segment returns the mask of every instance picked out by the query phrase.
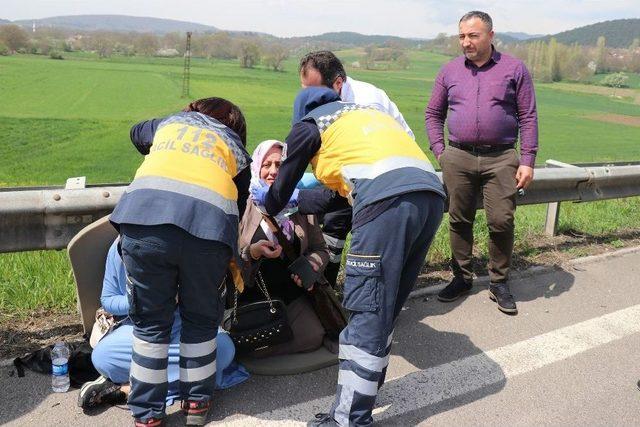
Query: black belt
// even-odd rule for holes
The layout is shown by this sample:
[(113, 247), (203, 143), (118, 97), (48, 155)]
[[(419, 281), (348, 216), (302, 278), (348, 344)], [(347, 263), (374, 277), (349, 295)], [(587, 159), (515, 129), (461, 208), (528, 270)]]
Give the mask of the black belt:
[(488, 153), (499, 152), (514, 148), (514, 144), (503, 144), (487, 145), (467, 144), (463, 144), (451, 141), (449, 141), (449, 145), (456, 148), (476, 154), (484, 154)]

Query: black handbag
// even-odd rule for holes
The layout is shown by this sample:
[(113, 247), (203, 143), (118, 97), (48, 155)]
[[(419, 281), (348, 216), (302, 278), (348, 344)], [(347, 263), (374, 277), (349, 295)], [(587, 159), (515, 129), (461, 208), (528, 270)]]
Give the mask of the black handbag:
[(223, 322), (223, 328), (228, 331), (230, 336), (236, 347), (236, 353), (242, 354), (265, 348), (290, 341), (293, 337), (293, 333), (287, 318), (285, 304), (280, 300), (270, 298), (267, 288), (260, 271), (257, 272), (257, 285), (267, 299), (238, 307), (238, 292), (235, 290), (233, 309), (225, 315)]

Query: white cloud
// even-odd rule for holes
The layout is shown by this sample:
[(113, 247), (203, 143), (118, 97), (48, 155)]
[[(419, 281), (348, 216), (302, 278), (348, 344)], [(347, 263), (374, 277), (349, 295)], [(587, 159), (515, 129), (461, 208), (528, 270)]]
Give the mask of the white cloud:
[(507, 2), (484, 0), (471, 1), (451, 0), (446, 2), (435, 0), (236, 0), (231, 1), (193, 0), (182, 2), (171, 0), (88, 0), (24, 0), (19, 2), (11, 0), (0, 0), (3, 4), (0, 8), (0, 18), (13, 19), (40, 18), (59, 15), (98, 14), (118, 14), (155, 17), (197, 22), (225, 29), (259, 31), (281, 36), (309, 35), (333, 31), (354, 31), (366, 34), (389, 34), (407, 37), (434, 37), (438, 32), (456, 33), (459, 16), (470, 10), (482, 10), (488, 12), (493, 18), (496, 31), (521, 31), (529, 33), (554, 33), (609, 19), (640, 17), (640, 0), (612, 0), (607, 2), (592, 0), (546, 0), (534, 1), (514, 0)]

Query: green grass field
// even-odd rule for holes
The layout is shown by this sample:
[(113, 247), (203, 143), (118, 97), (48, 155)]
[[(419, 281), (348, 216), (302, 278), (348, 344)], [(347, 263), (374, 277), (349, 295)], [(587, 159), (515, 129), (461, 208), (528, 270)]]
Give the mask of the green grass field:
[[(140, 120), (162, 116), (181, 109), (189, 100), (180, 98), (182, 86), (182, 59), (115, 57), (101, 60), (90, 54), (65, 54), (67, 59), (59, 61), (39, 56), (16, 55), (0, 59), (0, 186), (45, 185), (62, 184), (70, 176), (87, 176), (88, 183), (129, 182), (142, 159), (129, 142), (129, 127)], [(560, 84), (536, 84), (540, 126), (539, 164), (550, 158), (568, 162), (590, 162), (640, 159), (640, 127), (608, 123), (594, 118), (610, 115), (640, 117), (640, 107), (630, 98), (617, 99), (604, 95), (570, 90)], [(250, 150), (262, 140), (272, 138), (284, 139), (289, 127), (292, 103), (299, 87), (295, 57), (287, 61), (284, 72), (273, 72), (264, 68), (242, 69), (233, 61), (194, 59), (192, 63), (191, 98), (214, 96), (226, 97), (241, 107), (248, 121), (248, 143)], [(75, 307), (73, 283), (64, 251), (50, 251), (16, 254), (0, 254), (0, 312), (18, 314), (39, 308), (70, 311)], [(424, 52), (411, 52), (411, 64), (408, 70), (370, 71), (348, 67), (359, 58), (359, 51), (340, 52), (349, 74), (383, 88), (397, 104), (415, 133), (422, 148), (429, 151), (424, 129), (424, 110), (435, 75), (447, 57)], [(573, 230), (590, 235), (601, 235), (624, 229), (640, 229), (640, 201), (636, 199), (563, 206), (560, 230)], [(520, 208), (517, 215), (517, 250), (527, 254), (529, 238), (540, 234), (544, 219), (544, 206)], [(430, 254), (430, 261), (443, 262), (449, 255), (445, 226), (441, 228)], [(481, 213), (477, 227), (479, 255), (486, 255), (486, 234)]]

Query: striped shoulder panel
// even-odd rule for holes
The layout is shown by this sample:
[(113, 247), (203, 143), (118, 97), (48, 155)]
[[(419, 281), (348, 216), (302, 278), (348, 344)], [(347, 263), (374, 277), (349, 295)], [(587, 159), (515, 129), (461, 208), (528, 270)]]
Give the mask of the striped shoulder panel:
[(311, 119), (315, 122), (321, 134), (342, 115), (350, 111), (367, 109), (377, 111), (374, 107), (359, 104), (337, 101), (336, 102), (328, 103), (313, 110), (305, 116), (302, 120)]
[(200, 113), (194, 112), (181, 112), (169, 117), (160, 123), (158, 130), (169, 124), (178, 123), (203, 128), (215, 132), (226, 144), (232, 152), (236, 160), (237, 168), (238, 173), (245, 169), (251, 162), (251, 158), (249, 154), (246, 150), (237, 134), (229, 128), (215, 119)]

